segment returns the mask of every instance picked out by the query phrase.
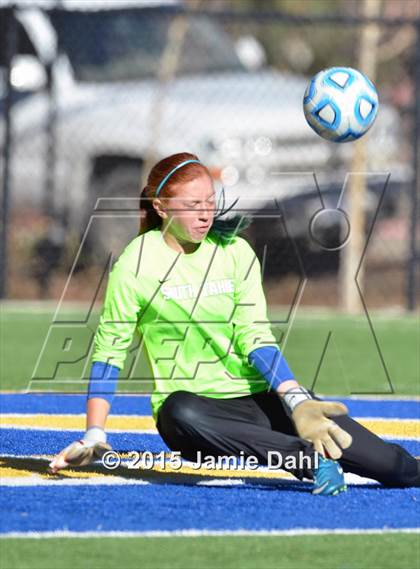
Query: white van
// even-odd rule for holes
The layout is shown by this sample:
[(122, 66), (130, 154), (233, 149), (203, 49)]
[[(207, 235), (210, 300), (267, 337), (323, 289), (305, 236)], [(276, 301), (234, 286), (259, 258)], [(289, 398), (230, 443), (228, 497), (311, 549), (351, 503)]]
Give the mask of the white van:
[[(43, 2), (36, 8), (33, 3), (19, 2), (17, 9), (21, 53), (14, 57), (12, 77), (16, 90), (21, 92), (12, 108), (14, 151), (12, 163), (12, 206), (30, 205), (40, 207), (43, 200), (48, 117), (52, 109), (55, 115), (55, 209), (67, 208), (72, 226), (82, 226), (97, 197), (138, 196), (141, 168), (151, 152), (157, 159), (182, 150), (197, 153), (224, 185), (229, 203), (239, 196), (258, 205), (272, 195), (282, 199), (307, 191), (313, 172), (343, 181), (351, 146), (328, 143), (314, 134), (306, 123), (302, 110), (302, 99), (308, 78), (278, 71), (263, 65), (263, 57), (252, 37), (241, 43), (247, 49), (239, 50), (216, 17), (190, 14), (174, 77), (164, 82), (159, 75), (171, 24), (179, 11), (175, 2), (125, 2), (105, 2), (106, 10), (95, 10), (103, 3), (72, 0), (61, 4), (65, 8), (53, 9), (54, 3)], [(392, 108), (382, 105), (374, 127), (369, 135), (369, 168), (389, 170), (398, 145), (397, 133), (398, 115)], [(53, 75), (55, 109), (44, 87), (48, 67)], [(0, 118), (0, 140), (4, 126)], [(28, 88), (31, 96), (22, 96)]]

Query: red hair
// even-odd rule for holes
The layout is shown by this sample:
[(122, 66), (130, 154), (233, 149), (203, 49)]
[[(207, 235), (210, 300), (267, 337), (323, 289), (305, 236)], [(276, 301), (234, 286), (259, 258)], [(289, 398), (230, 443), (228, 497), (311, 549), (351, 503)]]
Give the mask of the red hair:
[[(147, 184), (143, 189), (140, 195), (140, 216), (141, 218), (139, 235), (157, 227), (161, 227), (162, 219), (158, 214), (153, 206), (153, 200), (156, 196), (156, 192), (159, 185), (168, 174), (181, 163), (187, 160), (200, 160), (196, 155), (185, 152), (172, 155), (163, 159), (153, 166), (150, 172), (147, 180)], [(175, 193), (175, 186), (184, 183), (192, 181), (204, 173), (211, 177), (209, 170), (203, 164), (194, 162), (187, 164), (175, 171), (165, 183), (159, 193), (159, 197), (173, 197)]]

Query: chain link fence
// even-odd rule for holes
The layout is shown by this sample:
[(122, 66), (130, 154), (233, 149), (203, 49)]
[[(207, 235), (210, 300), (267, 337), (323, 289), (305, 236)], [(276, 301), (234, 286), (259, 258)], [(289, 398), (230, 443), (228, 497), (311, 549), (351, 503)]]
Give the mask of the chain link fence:
[(369, 307), (415, 307), (418, 252), (417, 213), (419, 177), (420, 20), (417, 3), (386, 1), (380, 16), (366, 20), (355, 3), (339, 2), (332, 14), (267, 9), (276, 3), (263, 3), (257, 11), (252, 2), (216, 2), (205, 10), (200, 2), (139, 4), (101, 3), (33, 4), (0, 5), (1, 92), (0, 109), (3, 202), (0, 271), (1, 296), (9, 298), (60, 298), (65, 289), (65, 300), (92, 300), (92, 282), (99, 281), (111, 254), (115, 257), (139, 231), (138, 196), (149, 167), (158, 159), (181, 150), (196, 153), (211, 170), (219, 198), (224, 187), (227, 207), (239, 198), (235, 209), (254, 218), (246, 234), (263, 263), (264, 283), (269, 304), (291, 304), (298, 296), (303, 304), (342, 307), (343, 265), (346, 246), (341, 246), (343, 218), (329, 214), (315, 228), (314, 215), (321, 210), (336, 211), (340, 195), (345, 208), (352, 177), (360, 175), (352, 169), (356, 143), (337, 144), (325, 141), (312, 132), (304, 118), (301, 100), (310, 77), (320, 69), (333, 66), (358, 67), (360, 35), (367, 22), (376, 25), (378, 34), (375, 81), (381, 101), (377, 121), (366, 136), (365, 191), (360, 199), (364, 216), (362, 256), (350, 281)]

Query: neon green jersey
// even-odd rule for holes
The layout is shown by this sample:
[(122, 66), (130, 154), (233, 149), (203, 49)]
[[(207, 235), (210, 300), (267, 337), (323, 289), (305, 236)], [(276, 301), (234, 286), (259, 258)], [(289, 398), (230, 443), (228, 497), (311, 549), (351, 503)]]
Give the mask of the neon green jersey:
[(92, 360), (104, 362), (122, 368), (135, 331), (139, 331), (155, 384), (151, 400), (155, 419), (160, 406), (168, 395), (174, 391), (183, 390), (215, 398), (229, 398), (248, 395), (268, 389), (266, 381), (248, 361), (248, 354), (257, 347), (270, 345), (278, 346), (267, 318), (267, 307), (261, 280), (261, 267), (253, 249), (245, 239), (237, 236), (227, 244), (223, 244), (210, 232), (192, 254), (177, 253), (165, 241), (158, 227), (138, 237), (128, 245), (115, 264), (110, 274), (103, 310), (95, 337), (95, 347)]

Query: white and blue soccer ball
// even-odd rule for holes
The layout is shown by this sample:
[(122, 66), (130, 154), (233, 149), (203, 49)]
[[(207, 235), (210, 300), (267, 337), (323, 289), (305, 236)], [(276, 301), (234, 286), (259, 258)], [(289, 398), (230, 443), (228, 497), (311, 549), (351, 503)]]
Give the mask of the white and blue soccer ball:
[(378, 96), (375, 86), (362, 72), (349, 67), (333, 67), (321, 71), (312, 78), (305, 92), (303, 103), (305, 116), (308, 123), (317, 134), (328, 140), (336, 142), (348, 142), (358, 139), (368, 131), (374, 122), (378, 112)]

